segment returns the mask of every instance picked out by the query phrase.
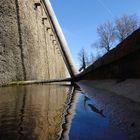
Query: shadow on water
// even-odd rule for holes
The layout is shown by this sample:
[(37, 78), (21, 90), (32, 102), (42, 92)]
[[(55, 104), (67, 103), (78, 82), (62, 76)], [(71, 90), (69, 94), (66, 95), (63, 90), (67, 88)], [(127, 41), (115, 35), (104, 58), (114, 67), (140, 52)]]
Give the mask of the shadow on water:
[(91, 108), (92, 111), (97, 113), (101, 115), (102, 117), (106, 117), (105, 116), (103, 113), (103, 108), (102, 110), (98, 110), (94, 105), (90, 104), (87, 105)]
[[(96, 106), (91, 104), (87, 104), (87, 102), (91, 100), (89, 97), (85, 96), (84, 97), (84, 102), (83, 102), (85, 110), (87, 106), (94, 112), (101, 115), (102, 117), (106, 117), (105, 116), (103, 113), (103, 109), (99, 110)], [(83, 93), (82, 92), (82, 94), (83, 94)]]

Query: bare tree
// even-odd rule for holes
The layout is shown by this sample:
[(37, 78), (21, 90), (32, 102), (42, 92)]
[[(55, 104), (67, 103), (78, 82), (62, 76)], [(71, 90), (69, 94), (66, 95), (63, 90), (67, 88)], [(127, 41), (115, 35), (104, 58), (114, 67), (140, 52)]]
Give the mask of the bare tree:
[(101, 57), (106, 53), (106, 49), (102, 48), (104, 47), (101, 48), (100, 46), (100, 42), (98, 42), (100, 41), (96, 42), (92, 44), (91, 43), (91, 47), (93, 50), (94, 54), (93, 58), (94, 56), (94, 61), (95, 61)]
[(113, 23), (109, 22), (107, 22), (101, 25), (97, 28), (97, 32), (99, 36), (99, 44), (98, 44), (100, 48), (105, 48), (107, 52), (109, 52), (113, 45), (115, 38), (115, 27), (114, 29)]
[(94, 63), (96, 59), (92, 52), (91, 52), (89, 56), (89, 65), (93, 63), (93, 61)]
[(87, 68), (85, 67), (89, 65), (89, 61), (88, 54), (84, 48), (82, 48), (78, 54), (79, 59), (80, 67), (79, 71), (84, 70)]
[(117, 39), (121, 42), (122, 41), (127, 37), (138, 28), (139, 23), (138, 19), (136, 15), (133, 15), (129, 16), (125, 15), (121, 17), (116, 19), (115, 21), (115, 25), (116, 31), (117, 37), (116, 35)]
[(102, 55), (97, 52), (96, 53), (90, 52), (89, 59), (89, 65), (93, 64), (95, 61), (99, 59)]

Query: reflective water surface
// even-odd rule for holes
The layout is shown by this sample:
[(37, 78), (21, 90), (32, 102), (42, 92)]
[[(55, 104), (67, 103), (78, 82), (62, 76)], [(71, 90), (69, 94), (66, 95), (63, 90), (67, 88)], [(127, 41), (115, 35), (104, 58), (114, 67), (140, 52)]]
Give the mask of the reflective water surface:
[(60, 130), (60, 126), (62, 119), (62, 115), (65, 105), (67, 99), (67, 95), (70, 89), (68, 87), (53, 85), (32, 85), (28, 86), (6, 87), (0, 88), (0, 140), (55, 140), (58, 138), (58, 134)]
[(104, 110), (102, 109), (98, 109), (94, 103), (94, 100), (88, 98), (86, 94), (82, 94), (80, 92), (78, 98), (76, 102), (75, 114), (72, 121), (71, 126), (70, 133), (69, 131), (69, 136), (71, 140), (119, 140), (126, 140), (127, 138), (126, 136), (120, 129), (110, 125), (110, 119), (104, 114)]
[[(0, 140), (64, 140), (125, 140), (129, 140), (126, 132), (125, 131), (127, 125), (127, 129), (131, 129), (130, 135), (134, 134), (134, 130), (136, 132), (138, 125), (140, 113), (139, 112), (140, 105), (132, 102), (128, 100), (120, 98), (118, 96), (110, 94), (100, 90), (99, 91), (92, 88), (87, 87), (87, 93), (82, 91), (79, 89), (75, 89), (71, 86), (53, 85), (27, 85), (29, 86), (24, 86), (4, 87), (0, 88)], [(132, 107), (136, 107), (135, 113)], [(135, 123), (137, 124), (135, 127)]]
[(104, 114), (104, 108), (100, 109), (96, 107), (94, 99), (90, 98), (89, 98), (87, 94), (82, 92), (83, 91), (75, 91), (74, 94), (72, 102), (70, 107), (68, 110), (68, 115), (66, 116), (66, 120), (64, 126), (63, 125), (64, 130), (61, 136), (61, 139), (66, 140), (66, 139), (75, 140), (119, 140), (128, 140), (126, 133), (121, 130), (114, 125), (111, 124), (111, 121), (109, 117)]

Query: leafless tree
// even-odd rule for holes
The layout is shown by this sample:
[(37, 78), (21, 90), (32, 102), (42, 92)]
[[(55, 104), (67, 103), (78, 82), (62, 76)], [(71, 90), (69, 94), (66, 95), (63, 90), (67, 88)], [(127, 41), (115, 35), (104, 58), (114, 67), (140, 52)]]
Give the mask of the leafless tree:
[(84, 48), (82, 48), (78, 54), (79, 59), (80, 67), (79, 71), (84, 70), (85, 70), (88, 65), (89, 65), (89, 61), (88, 54)]
[(127, 37), (138, 28), (139, 24), (139, 21), (136, 15), (133, 15), (129, 16), (125, 15), (121, 17), (116, 19), (115, 21), (115, 25), (116, 31), (117, 37), (116, 35), (117, 39), (121, 42), (122, 41)]
[(96, 58), (93, 54), (92, 51), (89, 56), (89, 65), (95, 62)]
[(91, 48), (92, 48), (94, 53), (93, 58), (94, 56), (94, 61), (95, 61), (101, 57), (106, 53), (106, 48), (105, 50), (102, 46), (102, 49), (100, 46), (100, 42), (98, 42), (100, 41), (96, 42), (92, 44), (91, 43)]
[(113, 23), (109, 22), (107, 22), (101, 25), (97, 28), (97, 32), (99, 36), (99, 44), (98, 44), (100, 48), (105, 48), (108, 53), (113, 45), (115, 38), (116, 33), (115, 35), (115, 29)]

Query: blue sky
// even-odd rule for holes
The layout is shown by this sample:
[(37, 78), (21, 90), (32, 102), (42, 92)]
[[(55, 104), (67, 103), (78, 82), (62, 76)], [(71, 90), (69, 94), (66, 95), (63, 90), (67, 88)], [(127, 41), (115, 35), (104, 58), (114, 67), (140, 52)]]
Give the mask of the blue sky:
[(112, 20), (123, 15), (129, 15), (136, 14), (140, 19), (140, 0), (49, 0), (52, 4), (54, 10), (67, 41), (73, 57), (77, 65), (78, 61), (78, 53), (81, 48), (84, 48), (89, 52), (93, 51), (95, 54), (97, 50), (91, 49), (91, 44), (92, 44), (97, 41), (98, 38), (96, 30), (98, 25), (102, 24), (108, 20)]

